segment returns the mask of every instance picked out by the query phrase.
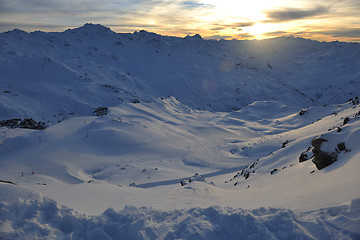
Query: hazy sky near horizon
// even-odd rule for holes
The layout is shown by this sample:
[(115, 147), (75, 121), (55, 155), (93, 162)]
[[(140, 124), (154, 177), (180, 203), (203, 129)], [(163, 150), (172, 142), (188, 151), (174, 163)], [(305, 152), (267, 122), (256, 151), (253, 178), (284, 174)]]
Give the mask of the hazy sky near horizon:
[(165, 35), (179, 36), (181, 37), (198, 33), (207, 38), (220, 39), (258, 39), (291, 35), (319, 40), (330, 41), (334, 40), (360, 42), (360, 0), (217, 0), (106, 0), (100, 1), (86, 0), (0, 0), (0, 31), (2, 32), (16, 28), (28, 31), (40, 30), (45, 31), (62, 31), (69, 28), (79, 27), (88, 22), (101, 24), (108, 27), (117, 32), (131, 32), (143, 29)]

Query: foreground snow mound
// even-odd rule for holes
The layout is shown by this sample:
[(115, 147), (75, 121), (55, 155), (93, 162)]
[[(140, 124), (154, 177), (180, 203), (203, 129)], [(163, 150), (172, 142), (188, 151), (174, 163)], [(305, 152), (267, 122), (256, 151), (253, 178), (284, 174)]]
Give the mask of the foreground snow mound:
[[(295, 213), (286, 209), (262, 208), (250, 210), (214, 207), (204, 208), (195, 208), (187, 210), (161, 211), (146, 208), (126, 207), (122, 210), (117, 212), (110, 208), (100, 215), (96, 216), (84, 215), (63, 206), (52, 200), (38, 196), (29, 201), (20, 199), (16, 202), (10, 203), (0, 203), (0, 233), (3, 239), (53, 239), (57, 238), (74, 239), (120, 239), (147, 239), (359, 239), (360, 231), (358, 227), (360, 223), (360, 199), (355, 199), (348, 205), (339, 206), (315, 211)], [(5, 191), (15, 190), (8, 186)], [(0, 187), (4, 190), (4, 186)]]

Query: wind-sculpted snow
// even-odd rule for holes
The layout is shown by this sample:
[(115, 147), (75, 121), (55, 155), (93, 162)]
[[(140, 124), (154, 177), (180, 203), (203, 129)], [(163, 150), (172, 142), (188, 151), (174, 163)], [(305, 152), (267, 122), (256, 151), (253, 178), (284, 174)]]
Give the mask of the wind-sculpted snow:
[(360, 199), (355, 199), (348, 205), (340, 206), (308, 212), (294, 212), (286, 209), (262, 208), (251, 210), (214, 207), (204, 208), (194, 208), (186, 210), (162, 211), (146, 208), (126, 207), (122, 210), (117, 212), (110, 208), (100, 215), (96, 216), (90, 216), (76, 212), (49, 199), (39, 197), (32, 200), (20, 200), (15, 203), (0, 205), (0, 233), (3, 239), (120, 239), (245, 239), (356, 239), (360, 237), (360, 231), (358, 227), (360, 222)]

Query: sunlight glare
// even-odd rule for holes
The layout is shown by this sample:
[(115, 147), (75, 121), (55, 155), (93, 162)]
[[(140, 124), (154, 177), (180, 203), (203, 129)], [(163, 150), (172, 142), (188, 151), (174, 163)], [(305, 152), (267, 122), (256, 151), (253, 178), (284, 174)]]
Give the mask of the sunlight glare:
[[(275, 31), (275, 25), (270, 23), (266, 23), (263, 21), (267, 20), (266, 11), (279, 8), (286, 6), (290, 6), (291, 2), (283, 0), (271, 0), (273, 1), (265, 0), (224, 0), (220, 1), (216, 0), (201, 0), (201, 4), (206, 4), (212, 7), (212, 13), (203, 17), (208, 22), (216, 22), (228, 26), (233, 26), (232, 28), (224, 29), (219, 32), (219, 34), (227, 36), (233, 36), (241, 33), (244, 37), (251, 36), (257, 39), (262, 39), (264, 37), (263, 33)], [(240, 27), (236, 27), (238, 23)], [(247, 27), (246, 24), (250, 24)], [(244, 24), (244, 26), (240, 25)]]
[(263, 11), (269, 9), (273, 9), (280, 6), (283, 2), (283, 0), (271, 0), (273, 1), (265, 0), (224, 0), (220, 1), (216, 0), (205, 0), (204, 3), (214, 6), (216, 10), (215, 11), (218, 15), (222, 15), (231, 18), (237, 17), (243, 19), (248, 19), (252, 21), (259, 21), (265, 18)]
[(263, 38), (262, 34), (265, 34), (263, 33), (274, 31), (274, 27), (273, 24), (266, 23), (266, 24), (258, 22), (254, 25), (246, 28), (246, 32), (247, 32), (252, 35), (254, 35), (256, 39), (261, 39)]

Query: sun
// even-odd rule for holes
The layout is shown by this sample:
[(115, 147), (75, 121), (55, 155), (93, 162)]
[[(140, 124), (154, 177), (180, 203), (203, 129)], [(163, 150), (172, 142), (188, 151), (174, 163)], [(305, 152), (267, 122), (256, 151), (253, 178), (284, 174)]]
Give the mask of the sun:
[(222, 1), (214, 0), (200, 0), (201, 3), (211, 8), (211, 12), (208, 14), (203, 16), (201, 20), (207, 23), (216, 23), (216, 25), (228, 26), (228, 28), (220, 28), (216, 34), (226, 36), (242, 36), (246, 38), (259, 39), (267, 38), (266, 33), (280, 31), (278, 26), (283, 25), (278, 23), (277, 24), (268, 22), (267, 11), (272, 10), (281, 9), (281, 8), (294, 6), (296, 1), (274, 0), (268, 1), (270, 0), (220, 0)]
[(264, 38), (263, 34), (274, 31), (275, 27), (273, 24), (265, 23), (258, 22), (252, 26), (246, 28), (246, 32), (255, 37), (255, 39), (262, 39)]
[(238, 34), (247, 34), (253, 38), (260, 39), (264, 38), (264, 34), (268, 32), (275, 32), (276, 24), (266, 22), (267, 18), (266, 11), (279, 8), (290, 5), (289, 1), (281, 0), (245, 0), (220, 0), (222, 1), (214, 0), (205, 0), (200, 2), (212, 7), (212, 13), (206, 16), (207, 22), (215, 22), (230, 26), (236, 26), (237, 23), (240, 27), (235, 27), (221, 30), (221, 35), (230, 35), (235, 36)]

